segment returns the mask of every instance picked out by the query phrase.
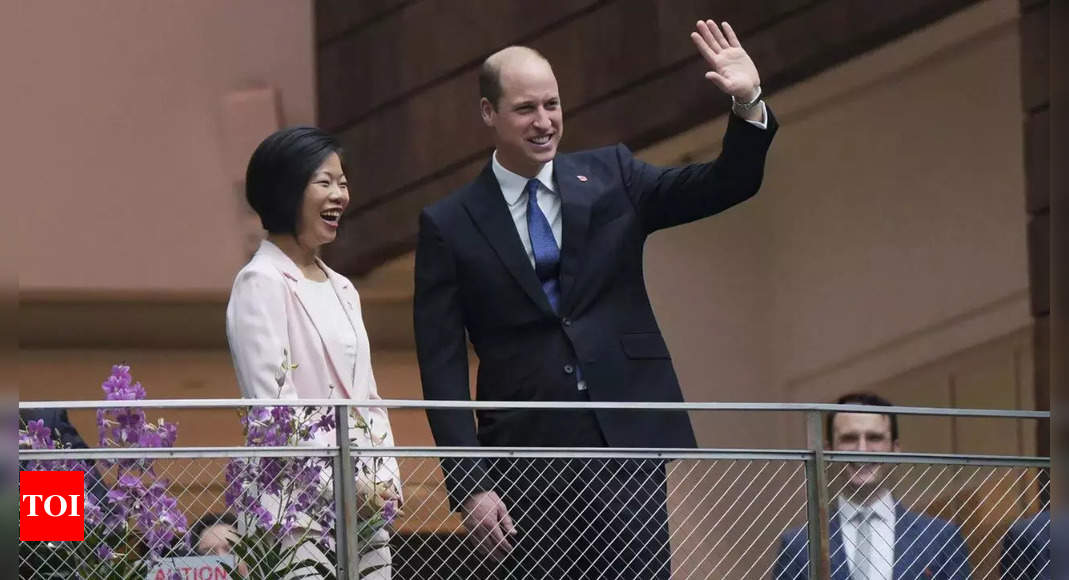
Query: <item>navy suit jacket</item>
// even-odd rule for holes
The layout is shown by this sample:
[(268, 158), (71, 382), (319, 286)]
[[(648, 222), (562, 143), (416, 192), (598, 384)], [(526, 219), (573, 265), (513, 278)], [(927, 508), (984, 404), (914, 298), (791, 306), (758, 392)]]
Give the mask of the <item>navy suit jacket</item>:
[(1003, 551), (1001, 561), (1001, 578), (1017, 580), (1050, 580), (1053, 576), (1050, 552), (1051, 528), (1050, 512), (1045, 510), (1031, 517), (1016, 522), (1011, 526), (1003, 540)]
[[(906, 510), (899, 505), (896, 509), (896, 516), (893, 576), (894, 580), (968, 580), (970, 576), (970, 566), (967, 557), (967, 550), (958, 527), (942, 519), (929, 517)], [(809, 580), (808, 538), (806, 527), (792, 529), (781, 537), (780, 550), (773, 568), (772, 580)], [(851, 580), (838, 514), (834, 512), (829, 521), (829, 547), (831, 580)]]
[[(468, 400), (470, 396), (467, 337), (478, 355), (477, 400), (577, 402), (575, 367), (580, 367), (592, 401), (682, 401), (681, 389), (647, 295), (643, 273), (643, 247), (648, 235), (656, 230), (711, 216), (755, 195), (762, 181), (766, 153), (777, 126), (770, 112), (766, 130), (731, 115), (721, 155), (714, 162), (664, 169), (639, 161), (624, 145), (555, 156), (555, 184), (562, 201), (561, 294), (559, 313), (554, 313), (531, 266), (490, 163), (474, 181), (421, 211), (415, 269), (414, 324), (423, 391), (429, 400)], [(566, 411), (488, 410), (477, 412), (478, 427), (470, 411), (428, 411), (434, 438), (440, 446), (576, 446)], [(596, 421), (609, 447), (694, 447), (696, 442), (685, 412), (596, 411)], [(484, 462), (443, 462), (454, 501), (486, 488)]]

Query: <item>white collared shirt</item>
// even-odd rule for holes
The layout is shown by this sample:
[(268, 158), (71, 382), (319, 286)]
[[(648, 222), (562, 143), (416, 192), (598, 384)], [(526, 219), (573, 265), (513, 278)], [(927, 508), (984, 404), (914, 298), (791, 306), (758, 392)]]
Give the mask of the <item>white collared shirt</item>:
[(871, 580), (891, 580), (893, 576), (896, 515), (894, 500), (889, 490), (883, 490), (868, 506), (856, 504), (840, 495), (838, 509), (842, 541), (851, 573), (857, 568), (858, 551), (856, 546), (859, 524), (855, 517), (864, 506), (872, 509), (873, 543), (875, 555), (871, 561), (870, 574)]
[(766, 106), (764, 101), (762, 100), (757, 104), (760, 108), (761, 112), (761, 121), (755, 121), (743, 119), (747, 122), (759, 128), (763, 129), (767, 129), (767, 123), (768, 119)]
[[(512, 217), (532, 267), (536, 267), (527, 224), (527, 211), (528, 197), (525, 191), (528, 179), (505, 168), (500, 164), (495, 150), (492, 159), (492, 168)], [(545, 164), (535, 177), (539, 182), (537, 203), (550, 225), (558, 248), (561, 246), (562, 236), (561, 201), (554, 184), (554, 164), (552, 160)]]

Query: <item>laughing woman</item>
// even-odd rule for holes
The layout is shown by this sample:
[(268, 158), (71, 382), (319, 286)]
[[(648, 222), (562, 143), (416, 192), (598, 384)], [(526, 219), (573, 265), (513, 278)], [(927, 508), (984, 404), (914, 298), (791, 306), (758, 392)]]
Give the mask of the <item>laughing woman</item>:
[[(350, 199), (338, 141), (315, 127), (298, 127), (277, 131), (262, 142), (251, 156), (246, 175), (246, 196), (269, 235), (247, 265), (237, 274), (226, 313), (228, 339), (242, 396), (250, 398), (318, 399), (337, 398), (361, 401), (380, 399), (371, 366), (367, 333), (363, 324), (358, 293), (349, 280), (327, 267), (319, 257), (320, 247), (336, 238), (340, 218)], [(355, 446), (394, 445), (389, 420), (384, 408), (353, 409), (349, 438)], [(395, 460), (384, 460), (375, 465), (373, 482), (357, 478), (358, 505), (380, 505), (385, 501), (400, 502), (400, 483)], [(384, 579), (390, 578), (388, 533), (382, 528), (374, 542), (378, 546), (361, 557), (360, 569), (376, 569), (365, 578)], [(333, 569), (335, 565), (312, 541), (300, 541), (300, 556), (316, 559)], [(321, 530), (314, 517), (306, 516), (288, 540), (291, 545), (299, 542), (301, 535)], [(319, 443), (331, 445), (337, 441), (334, 432), (318, 432), (316, 438)], [(264, 498), (264, 507), (280, 509), (277, 499)]]

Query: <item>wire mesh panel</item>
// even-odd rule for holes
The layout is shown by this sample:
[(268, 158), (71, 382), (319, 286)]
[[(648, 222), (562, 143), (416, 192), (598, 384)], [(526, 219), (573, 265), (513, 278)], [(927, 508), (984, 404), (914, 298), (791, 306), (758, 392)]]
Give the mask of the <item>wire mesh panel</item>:
[(673, 492), (679, 504), (672, 510), (673, 578), (767, 578), (777, 539), (787, 528), (805, 523), (806, 487), (804, 464), (800, 461), (752, 460), (719, 460), (715, 461), (687, 461), (674, 464), (672, 474), (679, 483)]
[[(402, 458), (399, 462), (404, 479), (405, 499), (403, 513), (395, 522), (393, 562), (395, 577), (430, 579), (482, 578), (767, 578), (777, 539), (789, 526), (805, 523), (805, 480), (803, 462), (796, 460), (728, 459), (665, 459), (578, 457), (511, 457), (479, 458), (488, 474), (481, 489), (494, 491), (515, 527), (515, 534), (496, 538), (482, 538), (466, 531), (476, 523), (454, 510), (463, 498), (450, 498), (438, 457)], [(447, 470), (471, 468), (471, 462), (446, 462), (446, 475), (455, 476)]]
[[(1049, 474), (1047, 468), (971, 464), (965, 460), (946, 459), (937, 462), (907, 463), (829, 462), (826, 470), (829, 483), (829, 551), (833, 577), (884, 580), (892, 578), (943, 578), (958, 579), (1049, 578), (1049, 517), (1035, 515), (1048, 513)], [(779, 578), (791, 578), (788, 572), (799, 573), (799, 567), (783, 566)], [(1024, 533), (1014, 534), (1011, 529), (1024, 526)], [(804, 529), (795, 532), (804, 538)]]
[[(209, 578), (524, 579), (687, 579), (710, 578), (797, 580), (810, 577), (810, 554), (827, 545), (831, 579), (1050, 579), (1049, 464), (1048, 459), (961, 455), (877, 454), (801, 450), (720, 450), (385, 447), (356, 410), (320, 404), (319, 411), (301, 412), (254, 404), (240, 415), (246, 446), (173, 448), (173, 432), (165, 421), (145, 422), (143, 414), (122, 409), (101, 415), (101, 448), (87, 450), (64, 449), (35, 423), (20, 434), (20, 469), (86, 472), (85, 542), (19, 542), (19, 575), (24, 578)], [(821, 531), (816, 515), (826, 506), (828, 536), (811, 543), (810, 530)]]

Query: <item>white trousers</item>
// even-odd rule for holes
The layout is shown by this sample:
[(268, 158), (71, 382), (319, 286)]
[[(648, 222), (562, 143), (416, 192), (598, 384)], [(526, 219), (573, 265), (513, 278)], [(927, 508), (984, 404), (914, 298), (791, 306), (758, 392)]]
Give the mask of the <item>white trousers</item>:
[[(358, 568), (360, 572), (356, 577), (365, 580), (390, 580), (392, 576), (392, 556), (388, 545), (389, 537), (387, 530), (379, 529), (372, 538), (372, 542), (382, 546), (370, 549), (363, 553), (358, 560)], [(296, 560), (310, 559), (319, 562), (331, 569), (336, 569), (337, 565), (334, 553), (327, 554), (322, 551), (317, 543), (312, 541), (303, 541), (296, 551)], [(296, 529), (283, 540), (283, 545), (287, 547), (295, 545), (305, 536), (317, 533)], [(298, 569), (293, 575), (311, 579), (322, 579), (319, 575), (305, 576)], [(378, 569), (368, 573), (363, 571), (377, 567)]]

